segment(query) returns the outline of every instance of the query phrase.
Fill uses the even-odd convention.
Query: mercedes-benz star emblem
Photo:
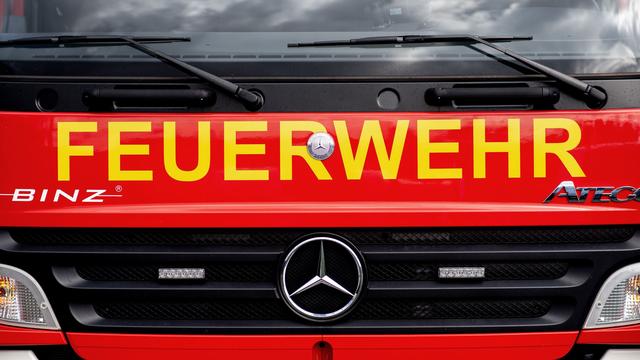
[[[351,245],[345,241],[323,236],[304,240],[292,248],[286,255],[279,280],[279,288],[286,305],[300,316],[309,320],[318,321],[329,321],[337,319],[349,313],[354,307],[362,291],[365,280],[365,275],[361,257]]]
[[[309,153],[314,159],[319,160],[324,160],[328,158],[333,154],[335,146],[335,142],[333,138],[330,134],[322,132],[318,132],[313,134],[308,140],[307,145],[307,149]]]

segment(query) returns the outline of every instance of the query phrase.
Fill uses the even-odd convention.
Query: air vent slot
[[[426,91],[425,96],[425,100],[429,105],[438,106],[449,106],[459,109],[534,109],[549,108],[556,104],[560,99],[560,92],[554,88],[548,87],[529,87],[525,84],[513,84],[493,85],[489,86],[476,84],[477,85],[456,85],[451,88],[431,88]]]
[[[178,88],[176,87],[117,87],[110,89],[99,88],[88,90],[83,93],[83,102],[93,111],[118,111],[122,112],[137,111],[176,111],[213,106],[216,101],[216,96],[213,91],[205,89],[191,89],[187,87]]]

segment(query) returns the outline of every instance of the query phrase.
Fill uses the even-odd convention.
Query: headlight
[[[612,274],[605,282],[598,294],[585,324],[585,328],[596,328],[635,324],[640,322],[640,264],[635,264],[625,267]]]
[[[0,264],[0,323],[13,326],[17,326],[46,329],[58,330],[59,326],[48,301],[43,291],[35,279],[25,272],[15,267]]]

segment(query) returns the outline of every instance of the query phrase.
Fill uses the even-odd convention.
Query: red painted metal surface
[[[217,336],[179,335],[128,335],[68,333],[69,342],[78,354],[88,360],[115,359],[164,359],[187,358],[191,359],[208,358],[232,358],[236,360],[253,359],[320,359],[324,360],[328,357],[335,360],[359,359],[378,360],[395,358],[404,360],[423,359],[538,359],[557,359],[567,354],[576,340],[577,332],[551,333],[470,334],[466,335],[385,335],[349,336],[344,335],[290,336]],[[322,341],[327,344],[323,347],[329,351],[319,351],[318,344]]]
[[[274,114],[50,114],[0,113],[0,203],[0,226],[103,227],[336,227],[397,226],[480,226],[640,224],[640,201],[569,204],[564,198],[542,203],[561,181],[572,180],[578,186],[640,187],[640,170],[633,166],[632,155],[640,152],[640,110],[616,110],[575,112],[442,113]],[[350,359],[499,358],[541,359],[561,357],[568,352],[578,337],[578,331],[559,333],[375,336],[206,336],[172,335],[67,334],[74,349],[86,359],[163,359],[186,358],[285,359],[314,358]],[[285,123],[315,122],[337,138],[337,122],[344,121],[354,153],[366,120],[378,121],[388,153],[402,121],[408,121],[409,126],[397,173],[384,180],[374,147],[369,148],[360,179],[347,179],[354,166],[344,161],[345,144],[338,142],[335,155],[322,163],[331,179],[321,181],[300,156],[292,159],[292,180],[284,179],[280,131]],[[556,155],[546,155],[545,176],[534,174],[534,125],[536,121],[557,118],[569,119],[578,125],[581,141],[570,153],[585,175],[572,173]],[[196,167],[198,160],[198,122],[210,125],[210,167],[205,177],[188,183],[171,178],[166,169],[166,123],[176,122],[177,165],[185,171]],[[430,143],[456,143],[459,150],[429,155],[432,168],[460,168],[461,178],[424,179],[419,176],[425,157],[418,154],[418,121],[459,120],[460,129],[432,130]],[[485,119],[487,142],[507,142],[509,119],[519,119],[517,173],[510,176],[507,153],[487,154],[485,178],[474,173],[475,119]],[[120,155],[122,170],[151,170],[152,180],[113,180],[109,174],[109,153],[113,162],[113,142],[109,144],[109,124],[139,122],[144,130],[121,134],[121,144],[148,145],[148,155]],[[59,123],[95,124],[95,131],[70,133],[69,146],[91,146],[92,156],[70,156],[69,180],[61,179],[59,155]],[[231,166],[225,166],[225,151],[233,144],[264,144],[264,154],[236,156],[238,170],[265,170],[269,180],[228,180]],[[625,341],[635,343],[636,330],[584,330],[580,342]],[[61,334],[11,328],[6,339],[32,344],[32,334],[45,333],[50,341],[65,341]],[[237,132],[237,141],[225,135],[225,125],[254,122],[256,132]],[[544,131],[544,142],[562,143],[571,137],[563,128]],[[33,201],[12,202],[14,189],[34,189]],[[91,190],[104,190],[107,196],[102,203],[81,202]],[[311,131],[293,132],[292,143],[303,150]],[[61,196],[53,202],[53,194],[58,188],[67,194],[80,193],[78,203]],[[251,149],[262,153],[261,145]]]
[[[567,204],[566,199],[557,199],[548,204],[542,202],[561,181],[572,180],[578,186],[640,186],[640,171],[633,163],[631,154],[640,153],[640,110],[612,110],[575,112],[444,113],[270,114],[111,114],[50,114],[0,113],[0,194],[10,194],[17,188],[35,189],[38,200],[43,189],[66,191],[100,189],[118,197],[105,198],[103,203],[70,203],[63,198],[54,204],[50,197],[43,202],[11,202],[11,196],[0,196],[0,226],[171,227],[348,227],[375,226],[480,226],[629,224],[640,222],[640,202]],[[336,135],[335,121],[345,120],[354,153],[364,120],[378,120],[388,149],[390,149],[399,120],[409,120],[409,127],[396,179],[383,179],[375,152],[370,147],[360,180],[348,180],[341,152],[346,149],[337,144],[335,154],[323,163],[332,180],[319,180],[302,158],[293,157],[293,180],[282,180],[279,132],[284,121],[309,121],[321,123],[330,134]],[[534,177],[533,124],[540,119],[568,118],[578,124],[581,136],[580,144],[570,152],[586,175],[573,177],[556,155],[546,155],[545,177]],[[461,179],[418,179],[418,142],[416,122],[437,119],[460,119],[461,129],[431,131],[431,143],[459,143],[459,152],[430,154],[432,168],[460,168],[463,174]],[[199,181],[181,182],[169,177],[164,166],[163,123],[176,122],[177,163],[181,169],[192,170],[197,164],[197,125],[199,121],[209,123],[211,128],[211,166],[206,176]],[[473,121],[480,118],[486,120],[486,142],[507,142],[507,119],[520,119],[519,177],[509,178],[506,153],[487,154],[485,179],[474,177],[474,152]],[[148,145],[149,155],[122,155],[122,169],[152,171],[153,181],[134,181],[108,180],[108,123],[141,122],[149,124],[150,131],[122,133],[121,143]],[[237,155],[237,169],[267,170],[269,180],[224,180],[224,123],[259,121],[267,131],[237,132],[237,144],[264,144],[265,155]],[[94,156],[72,156],[70,162],[70,181],[58,181],[58,146],[57,125],[62,122],[87,122],[96,124],[96,132],[70,133],[70,145],[92,145]],[[567,130],[546,130],[546,142],[567,141]],[[311,132],[302,130],[293,134],[293,144],[304,146]]]
[[[0,346],[19,346],[42,345],[62,345],[66,344],[66,340],[64,334],[60,331],[43,330],[4,326],[0,325]]]
[[[197,335],[146,335],[67,333],[69,342],[78,355],[87,360],[138,359],[170,360],[181,359],[232,359],[236,360],[263,359],[293,360],[304,359],[311,359],[314,345],[321,341],[321,336],[312,335],[306,336],[219,336]]]
[[[405,360],[434,359],[557,359],[567,354],[573,345],[577,336],[577,332],[559,332],[555,333],[523,333],[489,334],[427,335],[399,335],[369,336],[329,335],[324,337],[324,341],[328,342],[333,348],[333,358],[342,360],[351,359],[401,359]]]
[[[593,329],[582,330],[578,339],[578,343],[583,344],[596,344],[619,345],[640,345],[640,325],[634,325],[630,326],[616,327],[611,328]]]

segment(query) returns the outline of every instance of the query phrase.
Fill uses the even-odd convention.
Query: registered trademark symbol
[[[123,188],[121,185],[117,185],[116,187],[115,185],[115,191],[119,193],[122,192]]]

